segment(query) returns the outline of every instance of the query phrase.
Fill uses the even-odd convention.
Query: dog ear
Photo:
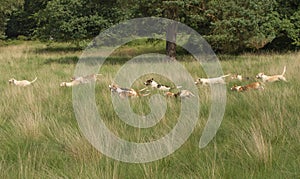
[[[176,98],[180,96],[180,92],[178,92],[174,94],[175,99]]]
[[[236,86],[237,85],[233,85],[230,89],[232,91],[234,91]]]

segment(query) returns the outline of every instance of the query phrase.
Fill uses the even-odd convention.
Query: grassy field
[[[0,69],[1,73],[0,88],[1,95],[0,102],[0,178],[300,178],[300,117],[299,113],[300,105],[300,52],[281,54],[272,53],[262,54],[245,54],[238,56],[220,56],[224,73],[240,73],[245,76],[254,77],[258,72],[263,71],[268,74],[280,74],[285,64],[287,68],[286,76],[288,83],[280,82],[265,85],[265,91],[252,91],[241,93],[233,92],[229,90],[232,85],[241,83],[228,80],[227,87],[227,101],[225,115],[216,136],[206,148],[199,149],[199,141],[204,126],[207,120],[210,107],[209,88],[198,86],[201,101],[200,116],[196,127],[192,134],[184,145],[171,155],[158,161],[142,164],[133,164],[117,161],[107,157],[95,149],[85,138],[79,129],[74,113],[72,103],[72,89],[59,87],[60,82],[69,80],[73,75],[76,63],[82,52],[73,48],[67,48],[65,44],[54,44],[49,47],[43,44],[35,42],[25,42],[17,44],[0,47]],[[108,86],[112,81],[115,74],[127,59],[138,54],[151,51],[151,45],[135,47],[125,47],[119,50],[112,59],[103,65],[101,71],[103,75],[96,86],[96,98],[100,113],[106,119],[105,123],[113,131],[121,137],[132,141],[145,142],[158,139],[168,132],[176,123],[179,102],[171,99],[167,101],[168,107],[166,115],[158,125],[151,129],[137,129],[124,124],[114,112],[111,102],[110,93]],[[194,78],[205,76],[201,66],[189,56],[183,55],[178,58]],[[145,113],[149,112],[147,97],[140,99],[131,99],[132,109],[137,113]],[[8,85],[8,80],[13,77],[17,79],[34,79],[37,75],[38,79],[34,85],[24,88]],[[142,87],[141,82],[150,76],[144,76],[135,83],[137,88]],[[161,77],[161,81],[169,81]],[[157,45],[155,51],[160,51]]]

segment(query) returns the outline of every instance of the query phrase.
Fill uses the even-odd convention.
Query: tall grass
[[[132,164],[116,161],[100,153],[87,141],[79,129],[72,106],[72,89],[59,87],[60,82],[67,81],[73,75],[77,59],[82,53],[71,48],[65,48],[65,44],[55,44],[51,49],[43,44],[35,42],[27,42],[22,44],[0,47],[0,68],[1,72],[0,89],[1,93],[0,122],[0,178],[7,178],[299,178],[300,154],[299,90],[300,84],[298,78],[300,74],[300,53],[277,54],[273,53],[265,54],[246,54],[238,56],[221,56],[224,73],[237,73],[253,78],[257,73],[263,71],[267,74],[280,74],[285,64],[287,68],[286,76],[288,83],[279,82],[265,85],[265,91],[252,91],[241,93],[236,93],[229,90],[233,84],[245,84],[249,81],[241,82],[227,80],[227,100],[225,116],[216,136],[210,144],[202,150],[198,148],[200,136],[207,120],[210,108],[209,87],[198,86],[199,96],[201,100],[200,115],[196,128],[185,144],[174,153],[158,161],[142,164]],[[179,113],[180,101],[173,99],[167,99],[168,109],[166,115],[157,125],[150,129],[138,129],[127,125],[118,118],[114,111],[108,86],[112,81],[115,74],[123,63],[108,63],[104,64],[100,72],[104,74],[96,85],[96,102],[101,115],[109,129],[122,138],[138,142],[146,142],[158,139],[170,131],[176,123]],[[189,71],[194,79],[205,75],[200,65],[188,56],[182,55],[179,59],[188,59],[188,62],[180,61]],[[134,111],[139,114],[149,113],[148,97],[141,99],[131,99],[130,103]],[[39,79],[31,86],[24,88],[8,85],[8,80],[13,77],[17,79],[34,79],[35,75]],[[127,45],[123,52],[120,48],[113,60],[127,60],[118,56],[123,53],[128,58],[142,52],[142,45],[138,50]],[[135,82],[133,87],[138,89],[142,87],[141,83],[152,75],[142,77]],[[172,85],[167,79],[155,76],[159,80]]]

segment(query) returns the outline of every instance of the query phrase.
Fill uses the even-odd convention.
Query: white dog
[[[70,87],[75,86],[81,84],[85,84],[95,82],[98,80],[98,76],[103,75],[101,74],[92,74],[90,75],[83,76],[77,77],[72,77],[70,82],[63,82],[59,85],[62,87]]]
[[[224,78],[228,76],[230,76],[230,74],[226,74],[228,75],[219,76],[221,77],[209,78],[198,78],[195,83],[196,85],[199,84],[207,85],[210,84],[225,84],[225,82]]]
[[[81,82],[77,80],[74,80],[70,82],[63,82],[59,85],[62,87],[70,87],[75,86],[81,84]]]
[[[263,82],[272,82],[279,81],[283,81],[287,82],[286,77],[285,79],[284,75],[286,71],[286,66],[284,66],[283,73],[280,75],[274,75],[270,76],[266,75],[263,73],[262,72],[256,75],[257,80],[258,79],[262,79]]]
[[[37,80],[37,76],[33,81],[23,80],[19,81],[13,78],[9,80],[9,84],[13,84],[17,86],[21,86],[24,87],[30,85],[36,81]]]
[[[71,81],[80,81],[82,83],[86,83],[95,82],[99,79],[98,76],[102,76],[102,74],[91,74],[90,75],[75,77],[73,77],[72,76]]]

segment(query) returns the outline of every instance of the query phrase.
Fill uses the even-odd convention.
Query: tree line
[[[281,50],[292,50],[300,48],[300,0],[242,0],[175,0],[171,1],[155,0],[43,0],[0,0],[1,4],[0,9],[0,38],[3,40],[13,38],[22,37],[28,39],[48,40],[50,38],[56,41],[68,41],[76,43],[94,38],[102,31],[119,22],[129,19],[140,17],[162,17],[167,18],[181,22],[191,27],[204,37],[216,52],[227,53],[238,53],[248,51],[256,51],[264,49]],[[176,35],[176,30],[172,33]]]

